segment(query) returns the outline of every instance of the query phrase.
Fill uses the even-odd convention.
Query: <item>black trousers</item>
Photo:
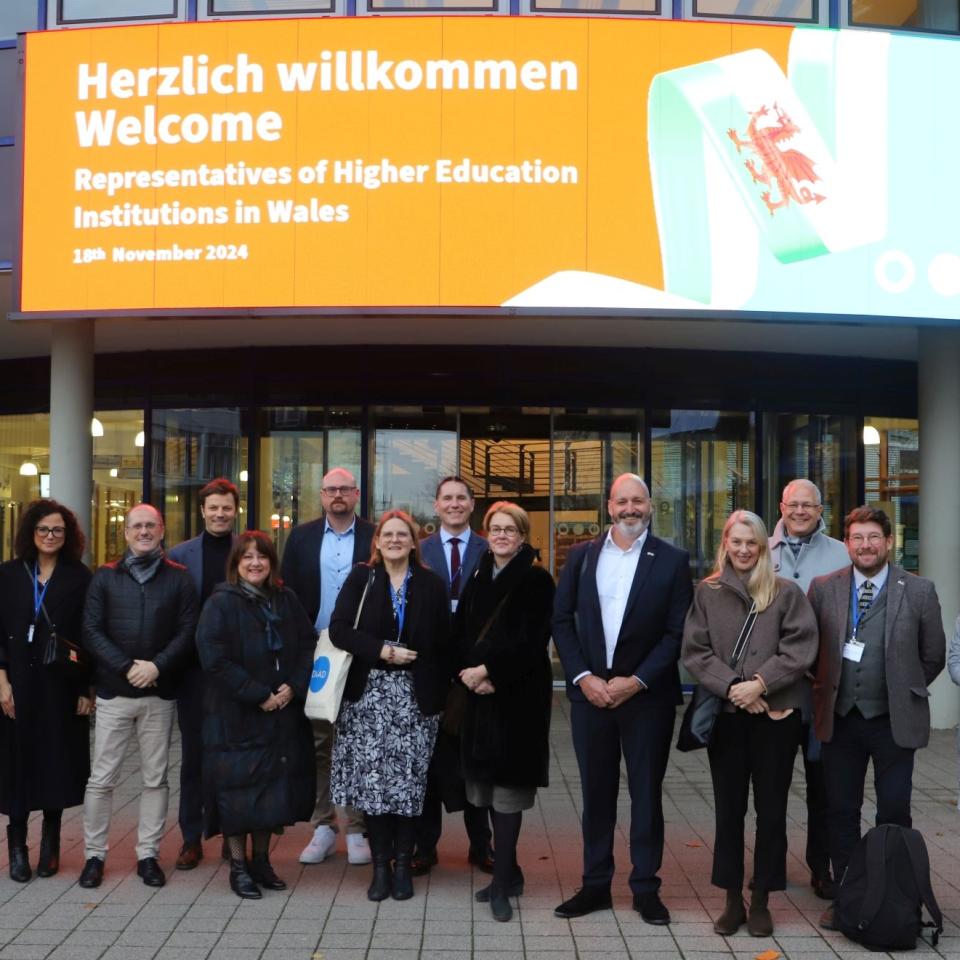
[[[912,825],[911,810],[912,778],[915,750],[899,746],[894,742],[888,714],[870,719],[865,718],[855,707],[844,717],[835,715],[832,742],[821,745],[829,805],[828,840],[835,878],[841,879],[853,850],[861,836],[861,812],[868,761],[873,760],[874,782],[877,802],[876,825],[890,823],[908,827]]]
[[[788,796],[802,723],[799,710],[780,720],[772,720],[764,714],[752,715],[739,709],[736,713],[721,713],[708,754],[714,790],[716,827],[711,883],[726,890],[742,889],[744,881],[745,821],[752,782],[756,817],[753,873],[755,889],[766,891],[785,890],[787,843],[786,819]]]
[[[184,844],[197,844],[201,842],[203,830],[202,785],[202,755],[203,671],[197,664],[184,672],[177,698],[177,715],[181,738],[181,751],[180,796],[178,818]]]
[[[583,801],[582,826],[584,849],[583,885],[610,888],[615,868],[613,850],[620,782],[621,754],[625,760],[631,804],[630,851],[632,866],[629,883],[635,895],[659,890],[664,838],[664,823],[662,805],[662,782],[666,770],[676,713],[674,705],[646,705],[643,701],[644,694],[639,692],[616,709],[600,709],[585,701],[571,701],[571,722],[573,741],[580,772]]]
[[[800,747],[803,758],[806,785],[807,837],[805,856],[806,862],[813,877],[822,878],[828,875],[830,867],[828,840],[828,803],[822,755],[815,760],[808,759],[808,745],[811,734],[811,724],[802,725]]]

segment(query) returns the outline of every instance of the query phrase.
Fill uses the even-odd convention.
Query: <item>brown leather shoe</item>
[[[177,870],[191,870],[197,867],[199,863],[203,858],[203,850],[200,843],[184,843],[180,851],[175,865]]]

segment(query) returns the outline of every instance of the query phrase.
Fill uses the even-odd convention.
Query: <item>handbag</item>
[[[50,617],[46,608],[45,603],[41,602],[41,611],[48,628],[48,635],[41,656],[41,661],[44,666],[54,666],[68,670],[72,672],[86,669],[88,665],[88,657],[86,652],[80,645],[57,633],[56,628]],[[24,562],[25,567],[29,574],[29,566]]]
[[[707,747],[712,743],[716,724],[725,699],[712,693],[699,683],[694,690],[681,722],[676,748],[683,753]],[[749,638],[758,617],[756,602],[752,602],[729,662],[730,669],[736,671],[744,655]]]
[[[324,628],[319,633],[304,711],[307,718],[333,723],[337,719],[353,655],[334,645],[330,639],[328,629]],[[370,569],[352,626],[357,628],[368,591],[375,575],[375,569]]]

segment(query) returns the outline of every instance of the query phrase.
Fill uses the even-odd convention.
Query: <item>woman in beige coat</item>
[[[698,682],[725,701],[708,753],[714,789],[716,822],[712,882],[727,891],[725,910],[714,926],[717,933],[731,936],[745,921],[752,936],[769,936],[774,928],[767,903],[769,891],[786,889],[786,807],[801,726],[801,709],[810,702],[806,674],[817,654],[818,636],[815,617],[801,590],[794,583],[774,576],[766,531],[761,518],[743,509],[732,513],[725,524],[715,572],[699,584],[684,628],[682,662]],[[754,884],[748,916],[743,903],[744,859],[744,823],[752,781],[757,824],[754,851]],[[743,630],[750,631],[741,659],[733,668],[730,663]]]

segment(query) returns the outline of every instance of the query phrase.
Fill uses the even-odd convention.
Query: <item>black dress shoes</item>
[[[566,919],[581,917],[599,910],[612,909],[612,901],[609,888],[597,886],[588,886],[580,889],[569,899],[558,906],[554,911],[555,916]]]
[[[411,860],[410,867],[410,871],[412,875],[417,877],[427,875],[430,871],[438,862],[438,857],[435,849],[429,851],[421,852],[417,852]]]
[[[165,885],[166,880],[165,876],[156,859],[152,857],[148,857],[137,861],[137,873],[145,885],[153,887],[161,887]]]
[[[635,894],[633,900],[633,908],[638,912],[646,923],[654,925],[668,925],[671,921],[669,912],[656,891],[647,893]]]
[[[91,857],[86,862],[79,879],[79,886],[83,888],[96,888],[100,886],[102,881],[104,869],[104,863],[102,859],[95,857]]]
[[[822,876],[817,876],[811,875],[811,886],[816,896],[821,899],[826,900],[835,900],[838,890],[838,885],[829,874]]]
[[[471,846],[468,853],[468,862],[487,874],[493,874],[494,864],[494,854],[490,847],[480,848]]]

